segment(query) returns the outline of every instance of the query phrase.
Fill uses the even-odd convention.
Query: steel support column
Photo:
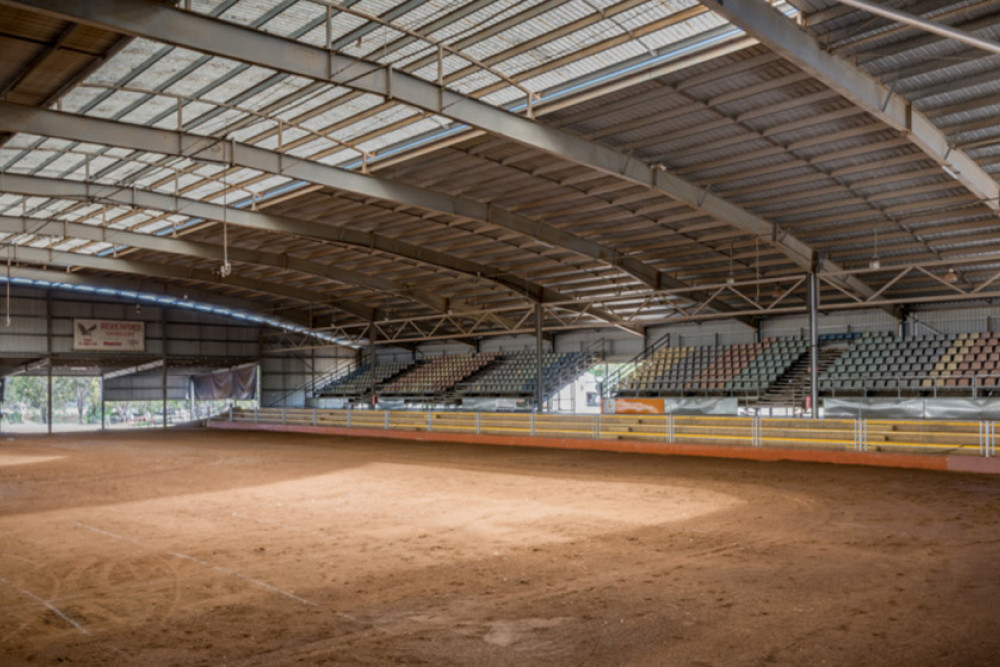
[[[49,355],[47,367],[47,394],[46,398],[47,402],[47,432],[50,436],[53,432],[53,395],[52,357]],[[51,327],[51,319],[49,319],[49,324]]]
[[[47,433],[51,435],[53,431],[53,401],[52,390],[53,386],[52,371],[53,362],[52,357],[53,350],[52,331],[53,323],[52,295],[50,291],[46,295],[46,343],[48,355],[47,366],[47,392],[46,396],[47,406]]]
[[[810,381],[811,413],[814,419],[818,416],[819,381],[818,374],[818,350],[819,346],[818,331],[819,283],[817,274],[813,272],[809,274],[808,289],[809,319],[810,355]]]
[[[369,324],[370,333],[369,340],[369,355],[371,374],[372,379],[371,386],[371,404],[373,409],[377,408],[377,400],[376,387],[377,383],[376,372],[377,360],[376,347],[376,325],[373,319]]]
[[[535,398],[535,411],[540,413],[543,409],[544,388],[543,385],[543,337],[542,328],[543,307],[541,303],[536,303],[535,308],[536,365]]]
[[[167,429],[168,409],[167,405],[168,399],[168,367],[166,357],[164,357],[162,372],[162,405],[161,407],[163,423],[162,428]]]

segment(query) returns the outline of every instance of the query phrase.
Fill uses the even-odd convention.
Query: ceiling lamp
[[[951,284],[958,282],[959,276],[954,267],[950,267],[948,271],[943,277],[944,282]]]
[[[730,258],[729,274],[726,280],[727,285],[732,285],[736,282],[734,274],[734,264],[733,249],[733,245],[731,242],[730,247]]]
[[[874,234],[873,255],[869,263],[869,268],[878,270],[881,266],[880,260],[878,254],[878,229],[877,225],[874,229]]]

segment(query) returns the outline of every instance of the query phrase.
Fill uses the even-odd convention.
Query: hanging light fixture
[[[726,280],[728,285],[732,285],[736,282],[734,272],[734,263],[733,244],[731,241],[730,247],[729,260],[730,258],[729,274]]]
[[[957,272],[954,267],[950,267],[947,273],[943,277],[944,282],[951,284],[958,282],[959,276]]]
[[[225,167],[223,171],[223,196],[222,200],[223,210],[223,262],[218,272],[223,279],[232,274],[232,266],[229,261],[228,256],[228,222],[226,197],[228,189],[228,169],[231,167]]]
[[[873,255],[869,263],[869,267],[872,269],[879,269],[881,265],[880,260],[878,254],[878,228],[876,225],[874,228],[874,234]]]

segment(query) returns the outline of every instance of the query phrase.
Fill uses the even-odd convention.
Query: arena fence
[[[278,408],[263,408],[256,410],[233,410],[215,418],[219,426],[237,427],[241,424],[274,425],[292,430],[347,429],[367,432],[376,431],[523,437],[582,440],[614,440],[646,443],[720,445],[746,448],[827,449],[863,452],[900,452],[991,457],[996,455],[996,421],[881,420],[875,419],[799,419],[753,416],[742,417],[659,415],[610,415],[504,413],[437,411],[343,410]]]

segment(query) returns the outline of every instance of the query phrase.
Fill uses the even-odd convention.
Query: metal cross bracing
[[[663,168],[664,164],[650,163],[601,143],[592,142],[497,108],[451,89],[439,82],[431,82],[393,69],[392,65],[366,61],[334,50],[321,48],[152,4],[142,14],[129,10],[117,0],[100,0],[72,11],[48,0],[19,3],[87,22],[272,69],[369,93],[486,130],[492,134],[533,146],[576,163],[649,187],[715,217],[720,217],[743,231],[772,237],[772,244],[800,268],[810,267],[816,260],[810,248],[788,233],[779,234],[773,224]],[[870,290],[857,279],[849,278],[849,288],[866,295]],[[826,269],[835,270],[837,266],[825,259],[819,259]],[[202,37],[209,32],[213,35],[211,41]]]
[[[267,231],[274,231],[333,242],[337,244],[379,251],[423,262],[497,283],[525,297],[552,301],[566,298],[554,290],[533,284],[513,274],[507,274],[487,266],[442,254],[428,248],[395,239],[344,227],[333,227],[292,217],[276,216],[243,209],[229,209],[220,205],[137,189],[8,174],[2,177],[7,190],[37,196],[73,197],[90,201],[110,202],[126,206],[179,211],[204,218],[227,221],[235,226]],[[420,296],[424,302],[435,298],[411,286],[404,285],[396,291],[407,296]],[[313,273],[318,271],[335,278],[344,279],[350,275],[349,271],[339,274],[339,269],[312,265]],[[236,248],[233,258],[246,257],[253,261],[266,255],[258,251],[249,256]],[[302,267],[303,263],[290,259],[284,262],[287,268]],[[43,219],[29,222],[38,229],[47,224]],[[443,299],[433,304],[439,309],[450,308]],[[615,315],[607,314],[606,321],[614,323],[621,322]],[[52,226],[58,229],[59,223],[53,221]],[[280,263],[281,259],[275,258],[272,263]],[[378,279],[369,277],[368,284]]]
[[[642,18],[651,3],[597,4],[546,34],[519,33],[528,18],[543,16],[565,3],[540,2],[516,8],[496,3],[460,3],[447,15],[432,15],[420,1],[392,5],[376,20],[362,9],[292,0],[258,10],[252,1],[195,4],[193,10],[251,27],[253,39],[285,35],[358,67],[371,60],[368,80],[330,83],[332,71],[312,80],[259,66],[260,59],[238,63],[138,39],[130,62],[100,72],[63,102],[74,114],[115,119],[280,153],[279,159],[349,167],[401,191],[399,184],[481,205],[510,219],[455,216],[363,192],[305,186],[277,172],[235,164],[233,158],[208,159],[89,144],[82,137],[69,142],[25,136],[0,158],[12,171],[132,185],[138,190],[230,205],[242,198],[262,209],[411,246],[405,266],[361,243],[314,246],[312,237],[290,237],[285,230],[235,228],[230,246],[261,261],[239,263],[243,279],[301,285],[304,305],[320,294],[387,320],[458,309],[526,308],[525,298],[604,311],[604,322],[634,328],[677,320],[732,317],[746,321],[793,305],[804,293],[794,282],[819,259],[828,307],[917,303],[922,298],[982,299],[990,290],[993,265],[965,266],[963,256],[989,250],[998,230],[989,197],[980,197],[907,136],[817,72],[804,70],[764,44],[733,34],[680,64],[650,65],[648,78],[621,79],[549,100],[554,75],[627,44],[653,53],[668,46],[662,35],[701,20],[700,33],[731,30],[702,6],[684,2]],[[220,223],[152,207],[139,210],[114,202],[50,200],[0,197],[7,216],[53,219],[174,235],[191,243],[186,268],[209,271],[218,257],[202,246],[220,245]],[[894,59],[885,43],[900,35],[898,55],[940,44],[870,20],[856,34],[835,28],[856,14],[797,2],[810,29],[834,27],[823,46],[834,52],[877,44],[877,54],[857,59],[861,69]],[[966,117],[947,141],[963,147],[984,173],[989,172],[989,120]],[[109,250],[94,234],[76,239],[22,234],[15,240],[59,252],[98,253]],[[919,60],[885,70],[893,105],[914,95],[906,86],[933,69]],[[961,103],[937,95],[932,122],[991,107],[988,93]],[[988,1],[941,12],[982,28],[994,26]],[[112,258],[163,264],[166,249],[116,244]],[[653,166],[642,181],[626,169],[607,170],[608,147],[632,163]],[[667,193],[656,172],[661,164],[695,189]],[[571,37],[577,46],[530,63],[524,58]],[[458,113],[467,105],[490,117],[465,129],[446,117],[476,121]],[[786,298],[757,294],[762,285],[790,280]],[[872,260],[912,269],[902,275],[866,270]],[[457,27],[484,10],[497,12],[494,22]],[[445,105],[405,86],[431,84]],[[428,259],[464,259],[466,271]],[[290,184],[297,188],[267,201],[261,197]],[[946,83],[921,81],[928,92]],[[951,167],[955,154],[937,151]],[[206,17],[178,11],[184,20]],[[789,262],[789,250],[807,248]],[[550,143],[567,136],[570,147]]]

